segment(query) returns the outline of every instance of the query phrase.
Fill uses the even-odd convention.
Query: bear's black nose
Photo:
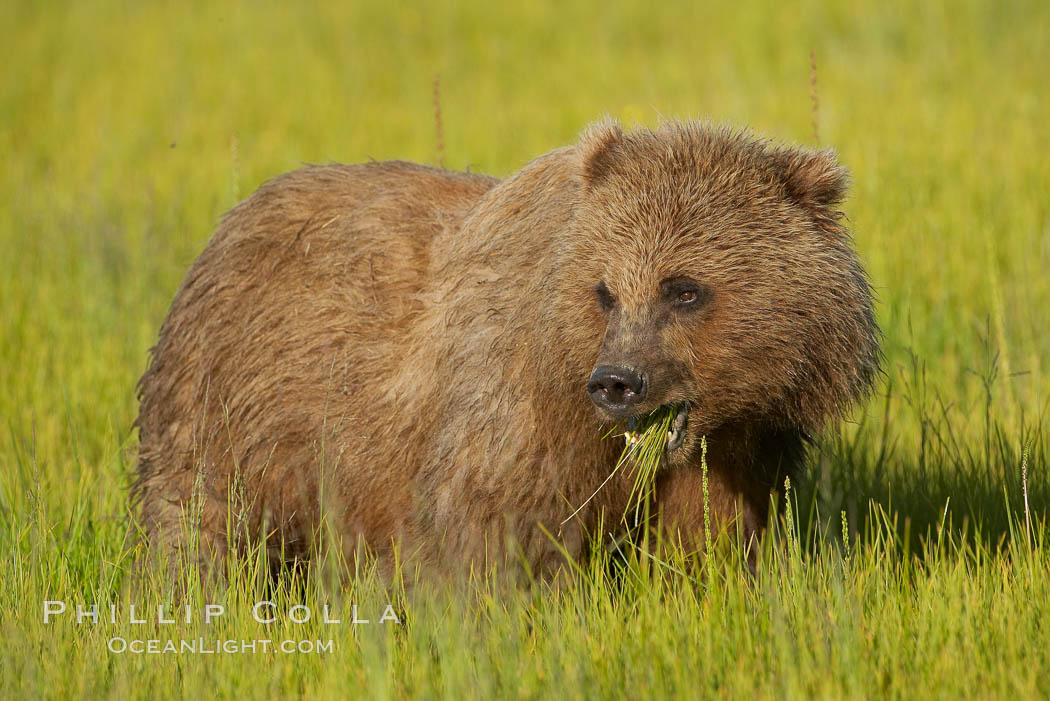
[[[587,389],[593,402],[601,408],[611,413],[625,415],[630,413],[632,409],[644,399],[646,392],[646,384],[644,376],[640,373],[627,367],[603,365],[595,368],[587,385]]]

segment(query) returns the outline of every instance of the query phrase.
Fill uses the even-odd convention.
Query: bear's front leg
[[[702,470],[698,468],[683,468],[671,469],[658,478],[656,489],[656,512],[664,540],[681,544],[687,554],[704,553],[706,540],[705,524],[710,522],[712,544],[723,538],[738,539],[749,567],[753,572],[756,568],[759,540],[767,522],[770,496],[770,489],[761,485],[746,483],[723,470],[709,466],[708,473],[707,497],[705,501]]]

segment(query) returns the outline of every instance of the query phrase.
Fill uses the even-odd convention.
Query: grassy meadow
[[[1050,90],[1050,5],[1038,1],[609,3],[373,2],[10,2],[0,11],[0,330],[0,697],[53,697],[568,698],[641,697],[1050,697],[1050,475]],[[366,572],[343,581],[336,565],[264,592],[252,560],[221,592],[190,594],[192,621],[131,623],[128,604],[152,611],[169,600],[170,581],[151,571],[144,591],[129,593],[134,534],[126,505],[134,454],[135,385],[176,287],[222,214],[266,179],[306,163],[401,158],[506,176],[545,151],[573,142],[586,123],[604,114],[651,126],[662,117],[700,117],[749,126],[777,140],[835,148],[852,173],[853,190],[844,208],[878,294],[886,364],[877,391],[852,419],[821,437],[805,481],[791,489],[755,580],[738,568],[699,567],[636,552],[616,577],[594,562],[554,587],[510,588],[482,579],[468,592],[387,590]],[[330,641],[332,649],[203,654],[111,652],[113,638]],[[267,626],[252,619],[251,604],[268,597],[281,614]],[[72,608],[99,603],[103,621],[76,625]],[[47,600],[65,601],[71,610],[43,623]],[[201,606],[216,601],[228,612],[205,625]],[[402,625],[377,623],[389,602],[404,618]],[[290,620],[295,603],[311,608],[310,622]],[[441,139],[435,124],[435,78],[439,76]],[[341,625],[321,621],[326,603]]]

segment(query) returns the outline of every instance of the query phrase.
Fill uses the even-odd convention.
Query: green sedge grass
[[[437,3],[424,14],[406,4],[102,3],[0,3],[0,43],[20,68],[0,81],[8,158],[1,163],[0,241],[10,254],[0,291],[0,697],[236,698],[462,698],[622,696],[624,689],[645,688],[652,697],[1050,697],[1050,654],[1042,611],[1050,610],[1050,532],[1046,530],[1050,324],[1046,192],[1050,191],[1046,124],[1049,4],[963,0],[902,10],[875,3],[754,4]],[[811,133],[810,50],[818,68],[820,146],[836,148],[854,183],[843,209],[879,299],[886,374],[873,398],[815,439],[805,479],[792,481],[791,549],[782,497],[764,540],[757,577],[728,567],[697,584],[653,563],[653,553],[626,547],[630,568],[610,574],[598,556],[570,586],[500,589],[479,577],[482,594],[469,597],[418,584],[402,628],[375,624],[389,597],[369,568],[311,567],[306,587],[295,577],[277,593],[256,590],[259,566],[240,568],[218,595],[192,590],[184,603],[229,602],[226,616],[208,625],[75,624],[76,603],[133,603],[146,612],[170,602],[171,574],[158,566],[138,593],[125,488],[134,465],[135,384],[177,288],[222,213],[268,178],[307,162],[435,159],[432,78],[440,72],[444,165],[508,176],[537,155],[574,142],[584,124],[602,114],[654,126],[660,114],[745,124],[776,140],[808,141]],[[114,637],[200,637],[336,639],[335,655],[114,655],[106,644]],[[315,609],[310,623],[262,626],[252,619],[250,604],[261,597]],[[67,600],[72,610],[52,626],[40,620],[43,599]],[[561,30],[596,18],[592,42]],[[328,627],[317,614],[326,601],[344,624]],[[374,624],[354,627],[352,605]]]

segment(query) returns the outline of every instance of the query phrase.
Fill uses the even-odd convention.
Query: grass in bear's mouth
[[[652,412],[629,419],[627,429],[619,434],[620,424],[615,425],[602,439],[615,435],[625,437],[625,446],[613,470],[597,489],[569,516],[561,523],[563,524],[575,517],[620,470],[631,465],[634,470],[634,479],[625,516],[634,512],[634,526],[637,526],[644,510],[643,506],[652,494],[655,484],[655,478],[666,448],[669,451],[681,446],[688,412],[686,405],[664,405]]]
[[[650,497],[655,486],[655,478],[666,447],[670,450],[677,439],[677,431],[672,433],[672,426],[681,412],[677,406],[665,405],[647,415],[633,418],[629,421],[628,430],[624,432],[625,445],[614,472],[627,462],[634,465],[634,481],[628,503],[628,513],[634,512],[634,526],[637,526],[644,510],[643,506]]]
[[[651,441],[655,450],[659,445],[659,439],[662,435],[666,437],[664,446],[669,453],[682,446],[684,440],[689,411],[688,404],[682,403],[664,405],[650,413],[633,417],[628,420],[627,429],[623,434],[629,448],[632,444]],[[657,426],[661,426],[666,430],[662,433],[656,431]],[[616,432],[618,425],[609,433]],[[669,422],[664,422],[665,417]]]

